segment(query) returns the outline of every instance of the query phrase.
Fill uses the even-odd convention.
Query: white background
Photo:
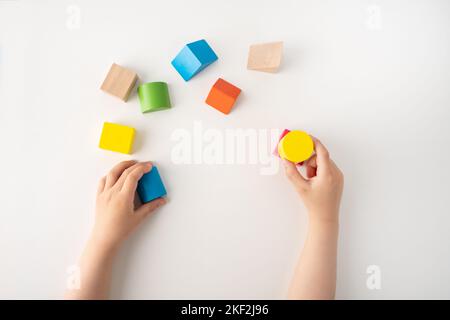
[[[307,226],[306,212],[281,170],[276,175],[260,175],[261,165],[175,165],[171,159],[172,133],[179,128],[192,132],[196,120],[206,129],[303,129],[322,139],[345,174],[346,185],[342,204],[337,299],[450,298],[450,207],[450,123],[450,1],[426,0],[267,1],[218,1],[204,0],[176,1],[4,1],[0,1],[0,200],[0,298],[61,298],[65,288],[68,267],[75,264],[93,223],[96,182],[116,163],[130,157],[97,149],[102,124],[105,120],[131,125],[138,130],[135,159],[156,161],[168,188],[169,203],[141,227],[122,249],[114,271],[112,298],[166,299],[171,298],[284,298],[297,256],[302,246]],[[98,90],[112,62],[135,69],[143,81],[168,81],[174,108],[156,113],[141,115],[135,91],[127,104]],[[169,63],[185,43],[206,38],[218,55],[220,60],[186,84]],[[285,41],[284,61],[279,74],[266,74],[245,70],[249,44],[277,40]],[[212,84],[220,76],[242,88],[243,93],[231,115],[225,116],[202,103]],[[366,268],[372,264],[381,267],[382,290],[368,290]],[[81,9],[79,29],[71,25],[69,4]]]

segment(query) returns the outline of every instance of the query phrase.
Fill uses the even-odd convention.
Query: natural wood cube
[[[100,89],[124,101],[127,101],[131,91],[133,88],[138,78],[136,73],[133,71],[113,63]]]
[[[249,51],[248,58],[248,62],[247,69],[265,72],[273,73],[277,72],[281,62],[283,50],[283,42],[273,42],[271,43],[267,43],[251,45]]]

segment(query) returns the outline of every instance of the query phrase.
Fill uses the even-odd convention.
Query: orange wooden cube
[[[236,100],[241,92],[241,89],[224,80],[220,77],[213,86],[209,93],[208,97],[207,97],[205,102],[209,105],[220,111],[225,114],[229,114]]]

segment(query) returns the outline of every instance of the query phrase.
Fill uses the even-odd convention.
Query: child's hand
[[[313,138],[315,145],[316,154],[305,162],[306,174],[306,178],[298,171],[296,165],[288,161],[284,160],[285,171],[287,176],[294,186],[302,199],[307,209],[312,221],[329,222],[338,222],[339,209],[343,186],[344,178],[342,173],[336,165],[331,159],[327,150],[318,139]]]
[[[96,202],[96,217],[93,232],[84,250],[79,263],[81,280],[81,286],[76,289],[68,289],[65,296],[68,299],[104,299],[108,297],[112,273],[113,262],[118,248],[125,238],[151,213],[166,202],[163,198],[156,199],[137,208],[135,206],[135,195],[138,182],[144,174],[150,171],[152,167],[151,162],[139,163],[135,161],[126,161],[120,163],[111,170],[108,175],[100,180]]]
[[[305,162],[306,178],[301,175],[295,164],[285,161],[286,174],[296,189],[303,201],[308,211],[310,221],[307,238],[293,277],[288,296],[292,299],[334,299],[335,295],[336,281],[337,249],[339,222],[339,209],[343,186],[343,174],[329,157],[329,153],[319,140],[313,138],[316,154]]]
[[[151,170],[152,166],[150,162],[140,163],[133,161],[125,161],[120,163],[111,170],[106,177],[103,177],[100,181],[97,194],[96,205],[96,219],[92,237],[97,243],[110,249],[114,249],[119,246],[124,239],[151,213],[157,208],[166,203],[164,198],[158,198],[135,209],[135,195],[138,182],[143,175]]]

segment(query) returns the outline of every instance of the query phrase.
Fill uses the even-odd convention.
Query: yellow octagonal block
[[[278,145],[278,150],[280,157],[285,159],[294,163],[298,163],[306,160],[312,156],[314,149],[314,144],[312,139],[306,132],[294,130],[286,134],[280,141]]]
[[[118,124],[105,122],[103,127],[99,144],[100,148],[121,153],[128,154],[132,154],[132,149],[135,133],[135,129],[127,126]]]

